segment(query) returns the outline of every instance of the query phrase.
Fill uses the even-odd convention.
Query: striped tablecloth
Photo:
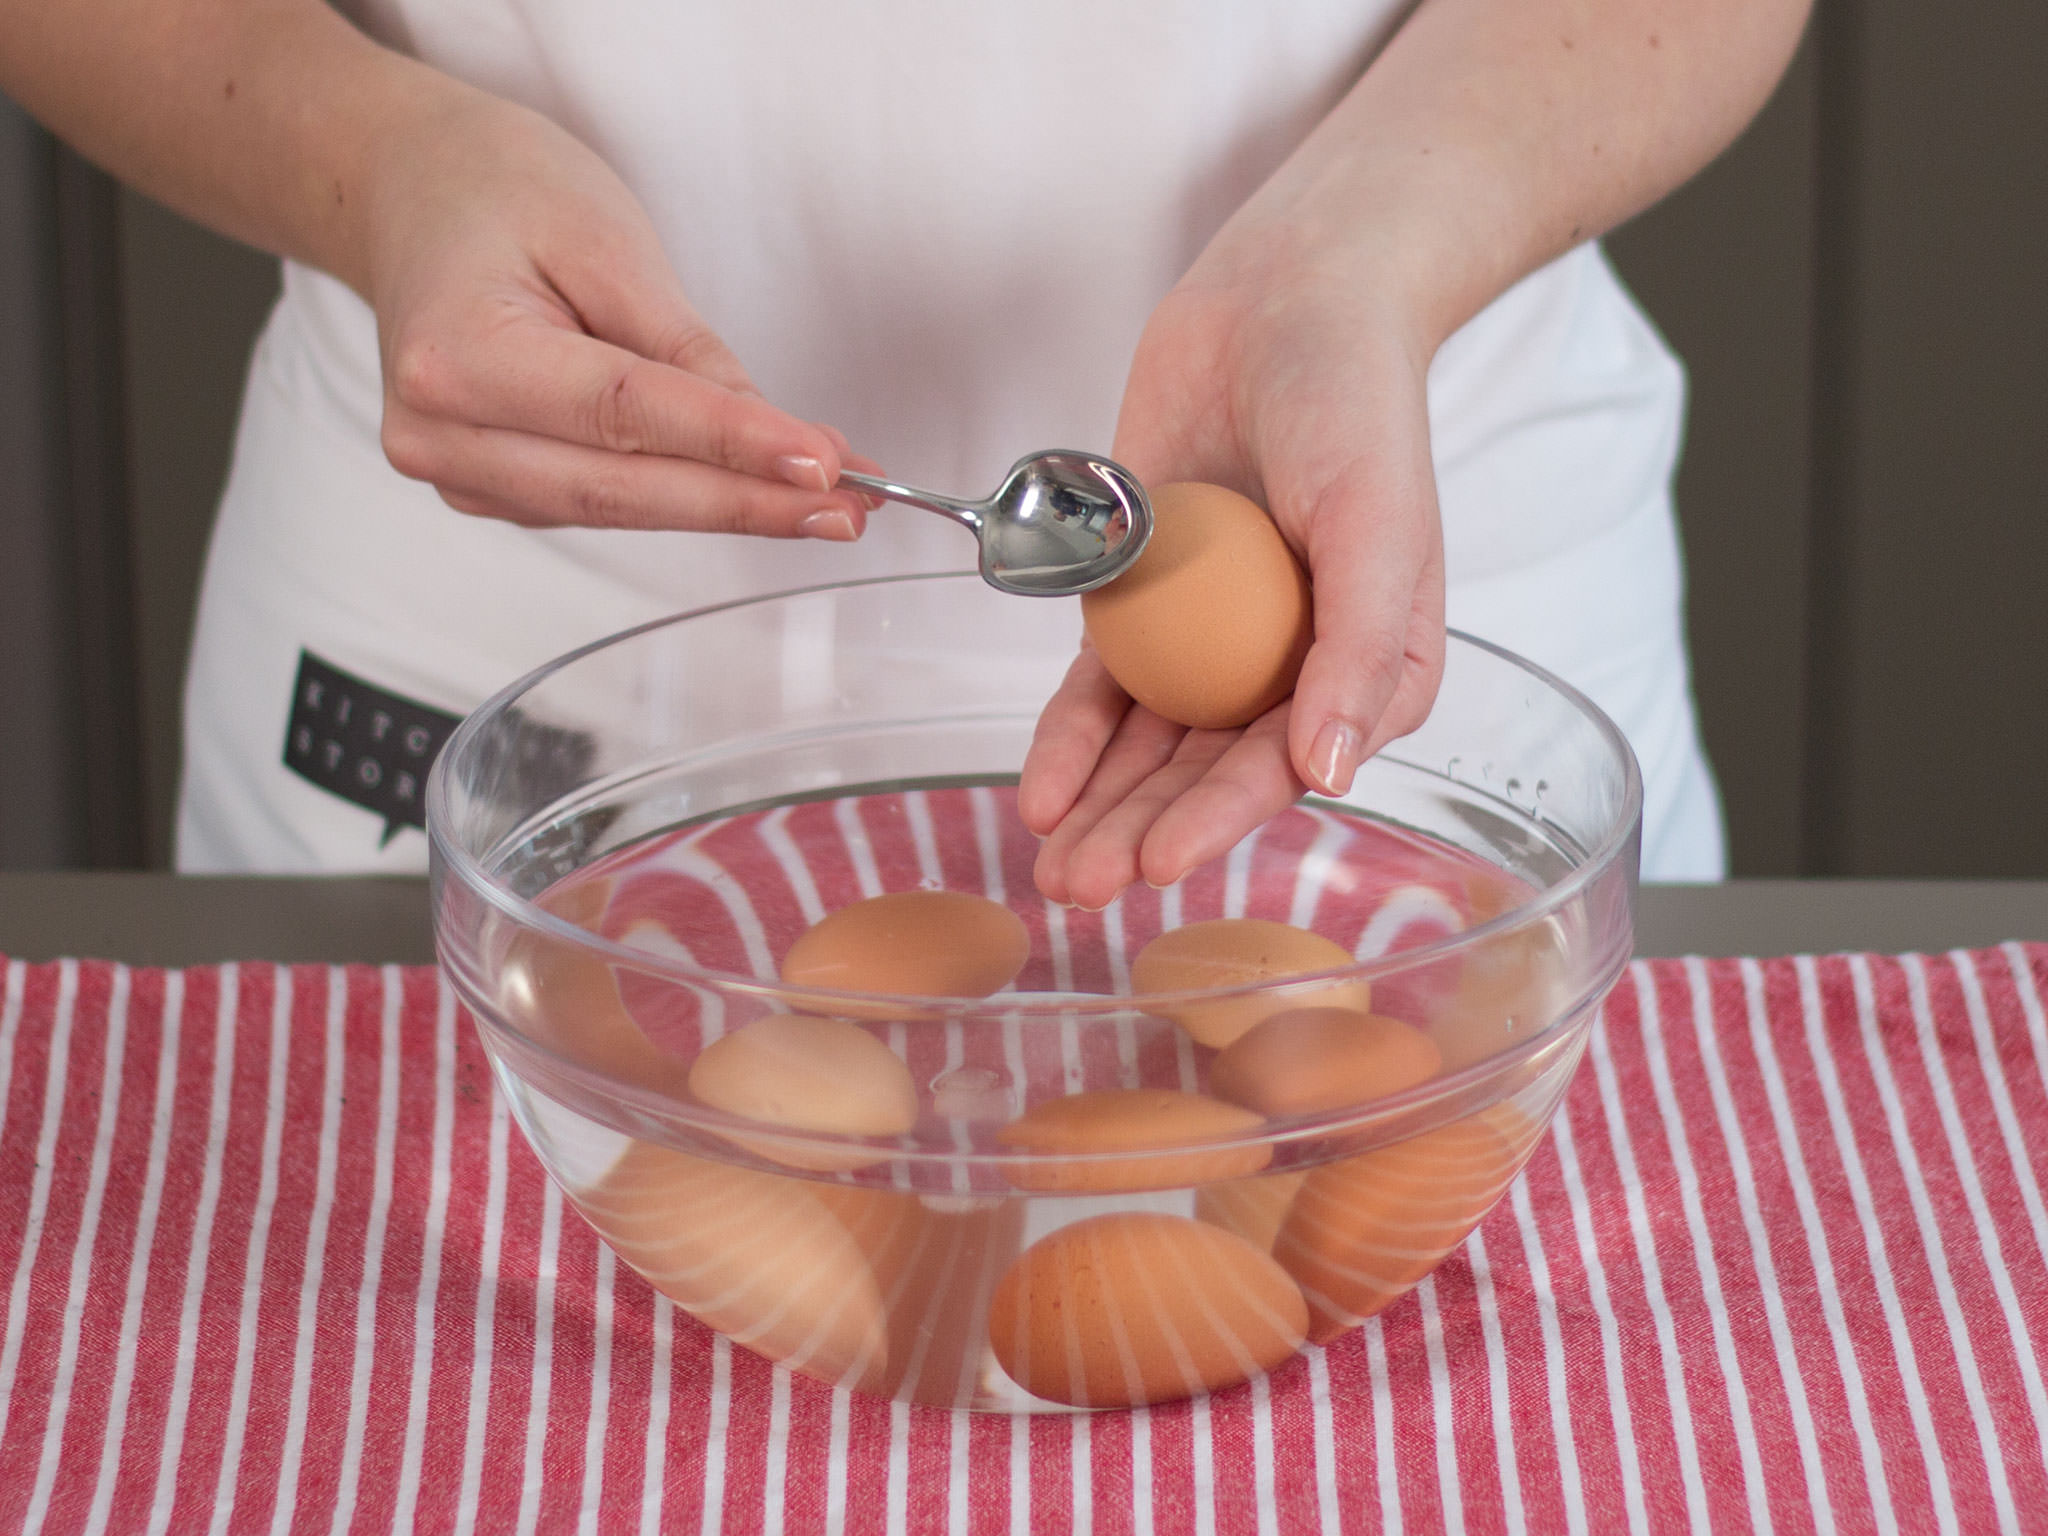
[[[1965,955],[1638,963],[1614,992],[1548,1147],[1465,1249],[1383,1318],[1261,1383],[1153,1411],[1032,1420],[908,1410],[814,1387],[712,1338],[611,1260],[563,1204],[511,1127],[468,1025],[432,971],[235,966],[162,973],[97,963],[7,964],[0,999],[1,1530],[907,1530],[1954,1530],[2048,1530],[2048,1221],[2040,1188],[2048,1157],[2048,946]]]

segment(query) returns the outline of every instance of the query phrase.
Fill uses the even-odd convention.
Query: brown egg
[[[645,1143],[633,1143],[598,1183],[574,1195],[578,1208],[623,1260],[696,1319],[778,1363],[842,1386],[870,1388],[883,1379],[889,1352],[883,1297],[870,1264],[844,1224],[815,1192],[824,1187],[801,1179],[730,1166]]]
[[[1303,1182],[1274,1243],[1273,1255],[1300,1285],[1311,1310],[1310,1338],[1324,1343],[1390,1304],[1436,1266],[1472,1229],[1506,1190],[1535,1144],[1524,1117],[1495,1108],[1399,1143],[1313,1169]]]
[[[654,1045],[624,1007],[612,965],[574,945],[533,931],[523,931],[512,940],[499,974],[499,997],[512,1024],[528,1036],[569,1059],[639,1086],[675,1096],[683,1093],[688,1063]],[[538,906],[582,927],[595,929],[610,896],[610,881],[596,881],[541,896]]]
[[[1132,698],[1166,719],[1194,728],[1227,728],[1245,725],[1290,695],[1313,637],[1309,581],[1269,515],[1251,500],[1222,487],[1184,481],[1150,490],[1155,528],[1144,552],[1125,574],[1081,598],[1086,633],[1109,672]]]
[[[906,1064],[881,1041],[849,1020],[793,1014],[770,1014],[704,1047],[688,1071],[688,1089],[702,1103],[748,1119],[791,1130],[875,1137],[900,1136],[914,1126],[919,1110],[917,1089]],[[853,1147],[806,1148],[771,1139],[721,1133],[758,1154],[790,1166],[823,1171],[856,1168],[888,1159],[889,1150]]]
[[[951,1211],[935,1211],[915,1193],[816,1182],[808,1187],[841,1222],[869,1264],[883,1300],[889,1345],[886,1367],[866,1384],[866,1390],[940,1407],[966,1407],[980,1389],[980,1363],[986,1343],[988,1301],[997,1280],[1019,1252],[1024,1214],[1023,1201],[1008,1200]]]
[[[1306,1175],[1301,1171],[1288,1171],[1206,1185],[1195,1192],[1194,1213],[1197,1219],[1231,1232],[1265,1253],[1270,1251],[1294,1197]]]
[[[1398,1020],[1337,1008],[1315,1007],[1271,1015],[1224,1049],[1210,1065],[1210,1090],[1220,1098],[1276,1119],[1352,1108],[1416,1085],[1434,1076],[1442,1064],[1438,1049],[1428,1036]]]
[[[994,992],[1015,978],[1028,958],[1030,938],[1020,918],[1005,906],[982,897],[960,892],[911,891],[864,899],[834,912],[799,936],[781,963],[781,979],[794,985],[845,991],[917,996],[978,998]],[[888,1011],[851,1010],[859,1016],[888,1016]]]
[[[1143,994],[1243,986],[1352,966],[1354,957],[1340,945],[1311,931],[1264,919],[1225,918],[1189,924],[1160,934],[1140,950],[1131,963],[1131,983],[1140,1005],[1177,1023],[1200,1043],[1219,1048],[1227,1046],[1272,1014],[1309,1007],[1347,1008],[1365,1014],[1372,994],[1365,981],[1342,982],[1278,995],[1255,995],[1155,1009],[1146,1004]]]
[[[1296,1286],[1269,1256],[1226,1231],[1175,1215],[1119,1212],[1060,1228],[1028,1249],[1000,1281],[990,1308],[989,1339],[998,1362],[1021,1387],[1038,1397],[1080,1406],[1126,1406],[1170,1400],[1240,1382],[1287,1359],[1302,1343],[1307,1323],[1306,1307]]]
[[[1271,1160],[1271,1146],[1258,1142],[1126,1158],[1094,1158],[1087,1154],[1145,1151],[1239,1135],[1263,1125],[1260,1115],[1201,1095],[1162,1089],[1094,1091],[1043,1101],[997,1133],[997,1141],[1007,1147],[1036,1153],[1079,1156],[1079,1161],[1007,1166],[1005,1174],[1018,1188],[1042,1192],[1100,1192],[1176,1188],[1241,1177],[1257,1172]]]

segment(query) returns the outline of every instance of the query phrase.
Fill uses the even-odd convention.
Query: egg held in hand
[[[1209,730],[1245,726],[1290,695],[1313,637],[1310,585],[1302,567],[1265,511],[1245,496],[1218,486],[1182,481],[1150,491],[1155,526],[1145,550],[1126,573],[1081,598],[1087,636],[1114,680],[1138,703],[1177,724]]]

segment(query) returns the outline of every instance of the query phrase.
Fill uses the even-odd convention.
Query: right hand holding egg
[[[1151,487],[1192,480],[1237,490],[1262,505],[1310,576],[1314,629],[1292,695],[1238,726],[1168,718],[1119,685],[1101,648],[1086,644],[1043,714],[1019,784],[1019,813],[1045,842],[1034,873],[1049,898],[1100,909],[1137,878],[1165,886],[1227,849],[1309,789],[1342,795],[1361,761],[1426,718],[1443,671],[1444,574],[1425,399],[1429,346],[1399,304],[1378,296],[1369,276],[1281,262],[1254,238],[1228,228],[1153,315],[1133,360],[1113,454]],[[1181,617],[1192,635],[1220,622],[1218,604],[1240,621],[1258,595],[1229,582],[1188,605]]]

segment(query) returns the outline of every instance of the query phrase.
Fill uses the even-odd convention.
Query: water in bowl
[[[1207,1095],[1214,1052],[1131,996],[1130,958],[1160,932],[1215,918],[1259,918],[1313,930],[1361,961],[1403,953],[1491,921],[1529,901],[1530,887],[1466,852],[1342,807],[1303,803],[1171,889],[1136,888],[1098,914],[1043,900],[1030,881],[1038,844],[1016,819],[1012,786],[989,781],[838,795],[753,809],[635,839],[548,888],[542,907],[649,960],[643,966],[521,933],[509,939],[484,1032],[521,1122],[572,1201],[624,1260],[688,1313],[774,1361],[841,1386],[944,1407],[1081,1408],[1163,1401],[1232,1385],[1335,1336],[1399,1298],[1462,1241],[1527,1160],[1575,1061],[1584,1034],[1552,1027],[1582,1000],[1570,920],[1556,913],[1375,981],[1370,1008],[1427,1036],[1441,1062],[1435,1078],[1385,1106],[1269,1119],[1193,1149],[1021,1159],[1004,1130],[1036,1106],[1079,1094]],[[906,1068],[917,1095],[916,1121],[903,1134],[828,1147],[693,1105],[688,1068],[702,1049],[769,1013],[820,1006],[777,991],[778,964],[796,938],[829,913],[873,895],[922,889],[973,892],[1021,917],[1031,948],[1017,980],[982,1003],[846,1011]]]

